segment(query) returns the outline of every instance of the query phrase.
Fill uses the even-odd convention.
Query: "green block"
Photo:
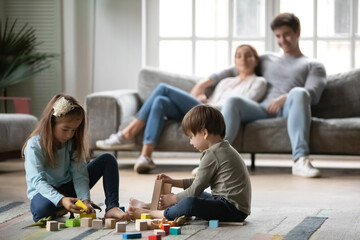
[[[80,225],[80,219],[78,218],[73,218],[75,219],[70,219],[66,220],[65,225],[67,227],[79,227]]]

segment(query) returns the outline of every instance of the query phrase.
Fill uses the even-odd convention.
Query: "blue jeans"
[[[145,128],[144,135],[143,144],[157,144],[161,133],[164,127],[166,119],[170,119],[174,120],[181,121],[186,113],[193,107],[197,105],[201,104],[201,101],[193,97],[187,92],[177,88],[160,82],[149,97],[145,102],[137,114],[137,118],[145,123]]]
[[[213,196],[207,192],[203,192],[199,197],[187,197],[183,199],[176,204],[164,210],[164,218],[171,220],[184,215],[189,217],[194,216],[198,217],[205,220],[212,220],[216,219],[220,221],[231,222],[241,222],[245,220],[248,215],[236,209],[237,208],[222,197]]]
[[[309,93],[303,88],[295,87],[289,93],[282,110],[275,116],[268,114],[266,110],[267,105],[263,104],[247,99],[239,97],[228,99],[221,110],[224,117],[226,125],[226,139],[231,143],[234,141],[242,124],[251,122],[260,119],[279,117],[287,117],[287,128],[292,148],[293,161],[302,156],[309,155],[309,140],[311,121],[311,109],[310,111],[311,102]]]
[[[89,176],[89,185],[90,189],[94,186],[101,177],[103,177],[103,186],[105,194],[105,199],[106,211],[107,211],[114,207],[119,207],[119,175],[118,164],[116,158],[112,155],[108,153],[104,153],[93,160],[87,165]],[[54,220],[57,211],[58,211],[64,208],[55,206],[52,202],[38,193],[32,198],[30,208],[33,215],[33,220],[36,222],[42,218],[51,216]],[[76,193],[72,181],[68,182],[69,183],[64,184],[58,188],[59,192],[68,197],[72,197],[76,198]]]

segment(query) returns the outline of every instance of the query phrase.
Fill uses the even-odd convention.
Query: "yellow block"
[[[87,208],[87,206],[80,200],[79,200],[74,204],[83,208],[83,210],[86,210]]]
[[[94,219],[96,219],[96,213],[90,213],[82,212],[84,213],[80,213],[80,218],[85,218],[86,217]]]
[[[142,213],[141,215],[141,219],[151,219],[151,215],[148,213]]]

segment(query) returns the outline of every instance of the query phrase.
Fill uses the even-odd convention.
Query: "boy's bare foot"
[[[128,213],[123,212],[120,208],[116,207],[113,207],[105,213],[104,218],[114,218],[119,221],[128,221],[130,218]]]
[[[149,209],[137,208],[131,207],[129,206],[128,212],[131,219],[135,220],[136,219],[141,219],[141,214],[146,213],[150,213],[150,210]]]
[[[135,208],[150,209],[150,205],[152,204],[148,203],[148,204],[142,201],[132,198],[130,198],[129,201],[129,208],[131,207]]]

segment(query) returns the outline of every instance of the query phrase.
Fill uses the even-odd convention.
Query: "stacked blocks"
[[[170,232],[169,230],[170,235],[180,235],[181,233],[181,228],[179,227],[170,227]]]
[[[66,220],[65,225],[67,227],[79,227],[80,225],[80,219],[78,218],[73,218],[75,219],[70,219]]]
[[[142,238],[142,234],[139,232],[134,232],[130,233],[123,233],[122,235],[123,239],[135,239]]]
[[[58,222],[56,221],[47,221],[46,223],[46,227],[47,231],[58,231]]]
[[[210,220],[209,223],[209,228],[217,228],[219,225],[219,221],[217,220]]]

